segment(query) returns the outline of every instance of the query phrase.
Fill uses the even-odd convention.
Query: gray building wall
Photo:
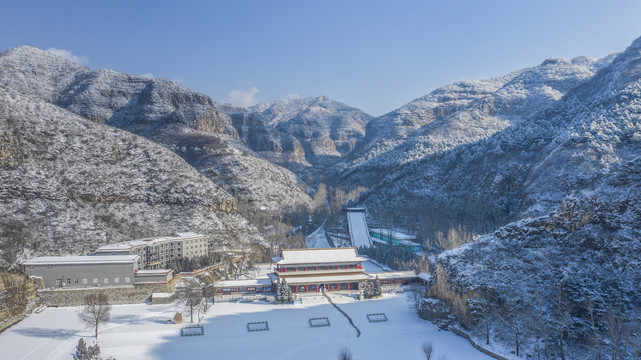
[[[45,287],[70,288],[104,286],[114,286],[133,285],[134,279],[134,272],[137,268],[135,262],[129,263],[95,263],[73,264],[46,264],[24,265],[25,271],[29,276],[37,276],[42,278]]]
[[[208,237],[204,235],[196,235],[194,236],[172,237],[157,239],[140,240],[143,244],[132,245],[127,248],[110,248],[111,245],[104,246],[96,250],[95,254],[100,255],[124,255],[128,254],[135,255],[139,255],[138,266],[139,269],[164,269],[170,261],[185,258],[189,258],[207,255],[208,251]]]
[[[165,274],[158,274],[160,273],[152,274],[147,274],[143,271],[139,271],[138,273],[134,275],[134,283],[165,283],[169,281],[173,276],[173,272],[169,272]]]

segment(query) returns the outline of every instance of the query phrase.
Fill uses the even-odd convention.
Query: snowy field
[[[203,320],[205,335],[185,337],[179,335],[181,325],[165,323],[178,310],[178,305],[121,305],[113,307],[111,321],[101,329],[99,341],[103,357],[114,356],[119,360],[134,359],[301,359],[316,360],[335,359],[340,346],[344,346],[351,350],[355,359],[369,360],[384,359],[424,359],[421,348],[422,342],[431,341],[434,345],[437,360],[444,356],[450,360],[479,360],[492,359],[477,351],[463,339],[449,332],[441,331],[435,326],[418,318],[410,307],[404,294],[388,295],[376,300],[358,301],[344,295],[332,294],[335,301],[353,320],[362,333],[359,338],[347,319],[321,297],[305,298],[302,305],[275,305],[263,302],[249,303],[216,303]],[[77,319],[77,308],[50,308],[39,314],[34,314],[0,335],[0,347],[3,359],[70,359],[80,336],[85,337],[91,344],[90,334]],[[247,332],[247,322],[268,321],[270,331]],[[310,328],[308,318],[327,317],[331,326]],[[389,321],[370,324],[367,314],[384,312]],[[184,311],[183,315],[188,323],[189,317]]]

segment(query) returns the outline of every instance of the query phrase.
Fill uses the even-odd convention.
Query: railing
[[[306,271],[305,270],[289,271],[284,272],[280,270],[275,271],[280,275],[298,275],[317,274],[340,273],[353,273],[357,272],[359,273],[364,272],[364,268],[360,268],[340,269],[331,268],[329,269],[321,269],[315,270],[311,269]]]

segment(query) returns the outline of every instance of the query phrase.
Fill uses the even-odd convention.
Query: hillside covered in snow
[[[520,182],[527,171],[525,164],[536,160],[515,158],[526,153],[505,151],[507,144],[530,147],[532,156],[536,156],[539,137],[552,135],[545,129],[536,129],[537,134],[522,131],[523,127],[544,126],[532,116],[555,105],[573,89],[593,77],[596,72],[611,62],[613,57],[598,60],[582,57],[571,60],[550,59],[537,66],[521,70],[499,78],[477,81],[464,81],[445,86],[390,113],[370,121],[365,138],[355,150],[332,168],[333,181],[347,188],[351,186],[366,186],[369,190],[361,199],[378,218],[423,233],[424,238],[434,237],[436,233],[463,226],[472,233],[483,233],[516,218],[517,214],[528,207],[520,189]]]
[[[221,111],[229,115],[243,142],[262,156],[301,175],[311,176],[310,182],[314,183],[321,174],[323,169],[333,164],[351,152],[365,134],[365,127],[372,117],[360,110],[322,96],[314,98],[291,99],[256,105],[249,108],[234,107],[226,104],[220,105]]]
[[[409,185],[402,191],[441,202],[446,207],[452,202],[465,209],[460,216],[472,216],[464,211],[476,210],[478,224],[494,221],[502,226],[474,242],[444,253],[438,259],[435,295],[448,301],[459,317],[478,334],[485,334],[486,320],[495,330],[496,341],[512,344],[521,335],[521,347],[533,352],[536,346],[554,356],[562,357],[569,352],[582,353],[599,358],[603,353],[612,358],[624,358],[641,348],[637,337],[641,304],[641,293],[637,285],[641,279],[641,162],[641,37],[589,79],[570,90],[559,100],[489,138],[428,158],[398,172],[388,181]]]
[[[134,134],[112,127],[87,120],[43,100],[25,95],[0,86],[0,266],[7,266],[17,259],[46,254],[86,254],[105,244],[134,238],[172,234],[178,231],[195,231],[212,235],[216,246],[233,248],[249,243],[263,241],[259,233],[242,217],[236,214],[236,201],[230,194],[194,169],[176,154],[157,144]]]
[[[237,132],[228,116],[220,112],[208,96],[194,92],[168,80],[134,76],[107,70],[92,71],[53,54],[32,47],[24,46],[0,53],[0,84],[20,93],[38,97],[92,121],[123,129],[148,138],[174,151],[200,172],[222,187],[240,201],[247,203],[254,209],[269,209],[277,212],[283,207],[309,207],[312,201],[307,194],[297,186],[298,180],[294,174],[260,157],[240,142]]]

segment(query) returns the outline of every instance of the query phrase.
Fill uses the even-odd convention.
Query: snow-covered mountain
[[[444,253],[438,258],[436,295],[449,301],[459,316],[478,333],[483,333],[484,316],[489,316],[497,329],[520,327],[524,347],[533,352],[537,335],[545,341],[549,352],[559,355],[570,348],[597,357],[597,350],[617,358],[627,358],[624,352],[634,348],[634,321],[641,311],[641,292],[637,285],[641,277],[641,37],[592,77],[569,91],[563,98],[491,137],[429,158],[397,173],[395,180],[415,187],[405,191],[438,200],[447,207],[453,201],[468,218],[489,221],[489,217],[513,220],[475,242]],[[493,312],[483,310],[488,303]]]
[[[246,202],[256,209],[280,210],[284,207],[308,206],[312,203],[308,195],[297,186],[298,180],[294,174],[265,160],[238,141],[238,135],[228,116],[220,112],[209,97],[184,88],[175,83],[162,79],[151,79],[124,74],[109,70],[92,71],[50,53],[31,47],[24,46],[0,53],[0,84],[24,94],[36,96],[93,121],[110,125],[147,137],[173,150],[201,172],[241,201]]]
[[[90,252],[100,245],[139,237],[167,235],[179,231],[194,231],[210,234],[219,247],[237,247],[243,244],[263,241],[258,232],[242,217],[236,213],[236,201],[227,192],[202,175],[178,156],[164,147],[129,132],[87,120],[39,98],[27,96],[0,85],[0,266],[7,266],[17,259],[46,254],[81,254]]]
[[[446,151],[462,144],[476,142],[519,122],[533,113],[554,103],[572,88],[593,76],[595,72],[610,61],[610,57],[598,61],[587,57],[581,57],[570,60],[549,59],[537,66],[520,70],[502,77],[486,80],[461,81],[440,88],[425,96],[412,101],[398,109],[373,120],[368,124],[365,138],[355,151],[334,167],[334,174],[340,178],[339,182],[365,184],[372,186],[381,181],[381,174],[387,174],[390,170]]]
[[[301,175],[310,174],[316,178],[320,170],[334,163],[353,150],[355,146],[365,135],[365,126],[373,118],[360,110],[330,99],[324,96],[313,98],[306,98],[276,101],[271,103],[261,104],[248,108],[241,108],[228,105],[221,105],[221,110],[230,116],[235,127],[244,143],[264,157]]]

